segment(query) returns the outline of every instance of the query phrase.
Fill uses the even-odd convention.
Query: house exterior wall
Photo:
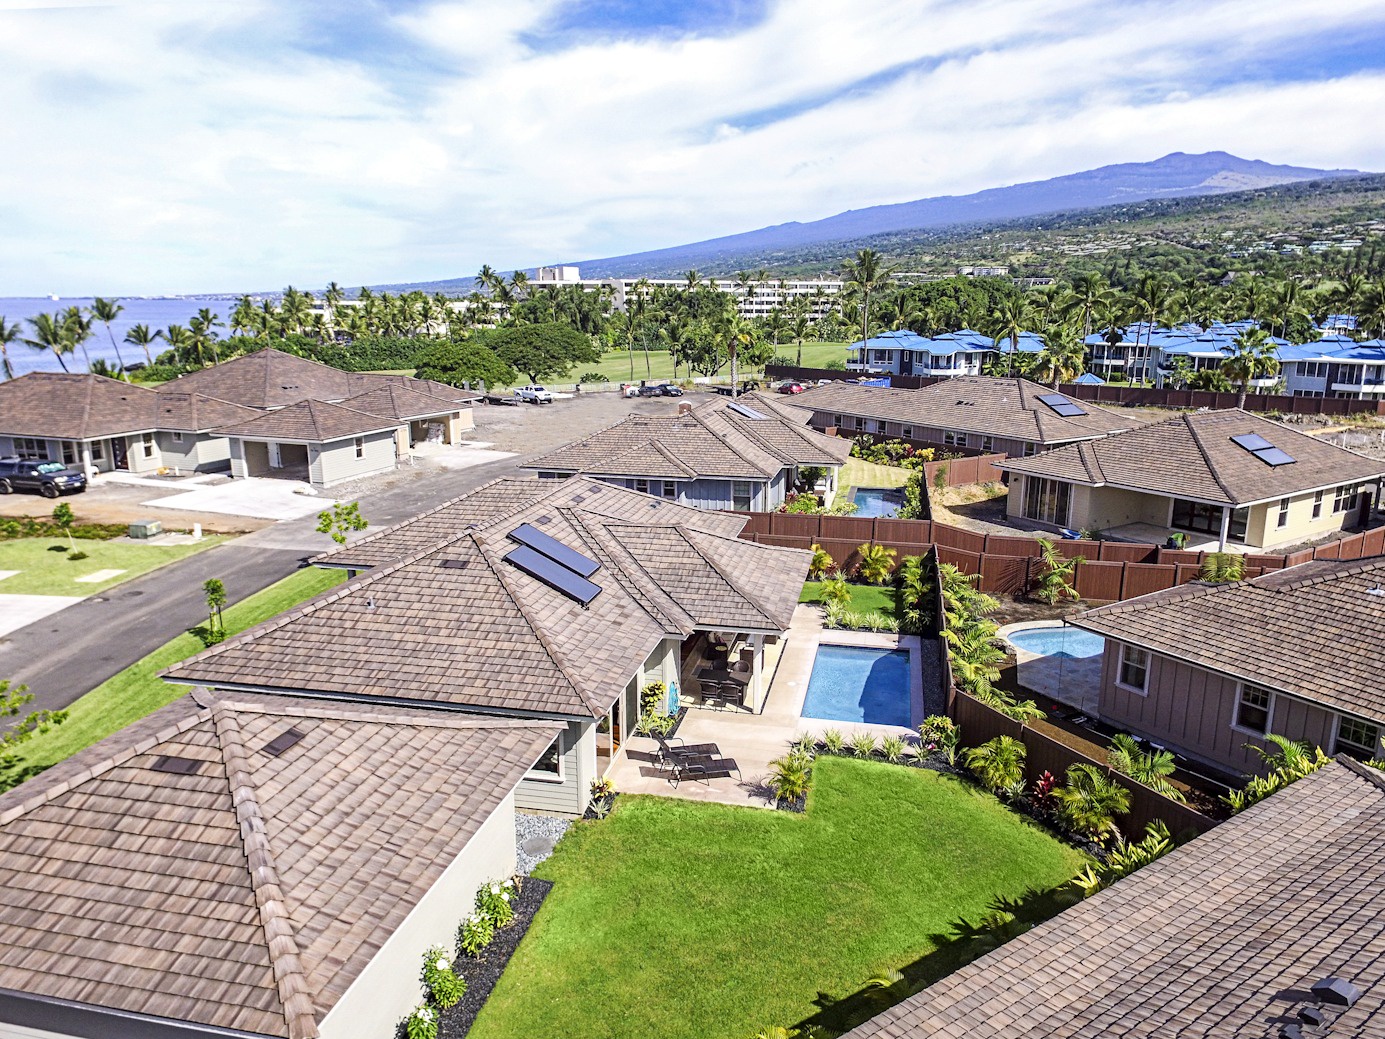
[[[1356,509],[1333,514],[1334,489],[1327,489],[1323,494],[1320,517],[1313,519],[1315,492],[1290,496],[1287,526],[1278,526],[1280,503],[1275,501],[1251,507],[1248,520],[1247,542],[1258,547],[1272,548],[1318,539],[1340,531],[1346,523],[1353,521],[1357,515]]]
[[[126,436],[128,471],[132,473],[155,472],[164,465],[159,448],[158,435],[152,432],[147,434]],[[146,443],[152,444],[152,452],[146,457]]]
[[[699,479],[685,482],[680,488],[679,502],[690,507],[712,510],[729,510],[733,507],[732,480]],[[751,481],[753,494],[752,511],[766,511],[764,505],[768,494],[766,481]]]
[[[966,433],[945,426],[927,423],[922,417],[917,423],[908,423],[856,416],[851,414],[814,411],[809,425],[820,433],[835,428],[844,435],[866,434],[919,441],[934,444],[941,448],[965,447],[989,453],[1003,453],[1012,457],[1022,457],[1042,449],[1043,445],[1021,439],[974,432]]]
[[[1149,739],[1194,760],[1237,773],[1262,774],[1267,770],[1259,755],[1246,744],[1268,748],[1266,741],[1233,725],[1240,686],[1234,679],[1167,657],[1151,654],[1146,689],[1144,696],[1117,683],[1121,643],[1107,639],[1103,660],[1099,703],[1102,722]],[[1269,730],[1332,751],[1336,722],[1332,711],[1278,694],[1273,699]]]
[[[61,1033],[23,1026],[10,1024],[0,1021],[0,1039],[80,1039],[68,1033]],[[111,1019],[109,1025],[115,1026],[115,1019]]]
[[[227,469],[230,464],[231,450],[229,438],[212,436],[204,433],[183,432],[181,443],[175,440],[175,434],[169,431],[160,431],[155,435],[164,467],[203,472]]]
[[[396,463],[396,447],[394,430],[387,430],[363,436],[363,457],[356,457],[355,438],[349,438],[323,445],[311,445],[309,453],[310,480],[314,485],[326,487],[352,479],[392,470]]]
[[[596,776],[596,723],[592,721],[573,721],[568,723],[567,730],[562,734],[563,746],[559,780],[533,773],[520,782],[515,793],[515,804],[518,808],[550,813],[577,816],[585,810],[589,797],[589,785]]]
[[[320,1039],[364,1039],[368,1037],[393,1035],[399,1021],[420,1001],[419,972],[424,952],[433,945],[441,945],[452,954],[458,923],[473,910],[476,890],[487,881],[506,879],[515,872],[515,797],[511,793],[490,815],[431,888],[416,905],[321,1022]]]
[[[1167,527],[1171,514],[1171,500],[1167,497],[1108,487],[1092,487],[1073,485],[1070,526],[1079,529],[1101,530],[1132,523],[1144,523]]]

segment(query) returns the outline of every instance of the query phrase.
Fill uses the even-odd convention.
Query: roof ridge
[[[392,705],[387,708],[372,701],[330,700],[285,694],[280,698],[294,701],[292,703],[266,702],[266,694],[252,694],[253,698],[217,694],[204,686],[198,686],[190,696],[209,701],[202,706],[224,705],[237,713],[292,718],[308,718],[466,730],[473,729],[521,729],[552,724],[538,719],[470,714],[434,709],[421,700],[417,706]]]
[[[674,464],[681,468],[688,474],[690,478],[695,478],[697,475],[694,469],[679,458],[670,450],[666,447],[657,439],[652,438],[648,442],[657,451]]]
[[[240,831],[261,924],[264,932],[271,964],[290,1039],[312,1039],[318,1035],[314,999],[307,980],[302,954],[295,938],[291,917],[268,838],[266,822],[251,779],[252,770],[234,709],[222,702],[211,708],[212,718],[226,769],[230,795]]]
[[[1310,560],[1296,566],[1267,571],[1245,583],[1274,592],[1289,591],[1354,575],[1377,567],[1385,562],[1385,555],[1376,555],[1353,560],[1328,559]],[[1309,574],[1278,585],[1268,584],[1263,586],[1257,583],[1264,578],[1273,578],[1301,566],[1306,566],[1313,563],[1328,564],[1321,568],[1326,572]],[[1335,563],[1344,564],[1339,568],[1333,569],[1330,565]]]
[[[1228,500],[1229,504],[1235,505],[1237,500],[1214,467],[1198,430],[1194,423],[1190,421],[1191,415],[1186,414],[1178,416],[1191,436],[1196,447],[1203,459],[1209,474]]]
[[[1345,767],[1359,778],[1363,779],[1375,786],[1385,793],[1385,770],[1374,768],[1345,754],[1339,754],[1335,756],[1335,761]]]
[[[693,540],[692,534],[705,533],[679,524],[674,528],[696,553],[739,595],[744,599],[773,627],[778,628],[777,622],[761,600],[746,590],[737,582],[732,580],[714,558]]]
[[[577,514],[570,518],[597,540],[603,552],[614,559],[617,553],[612,551],[603,538],[613,543],[619,555],[619,565],[615,571],[619,581],[632,589],[632,598],[658,624],[677,628],[681,634],[686,634],[674,614],[680,614],[695,626],[695,617],[671,595],[664,591],[655,575],[651,574],[639,558],[609,527],[616,525],[598,512],[585,513],[595,518],[591,523]],[[643,587],[639,581],[628,580],[627,566],[632,567],[647,579],[648,587]],[[635,526],[645,530],[668,529],[669,525],[658,526],[627,523],[618,523],[622,526]]]
[[[716,398],[688,413],[706,432],[752,467],[767,479],[772,479],[784,465],[776,455],[763,447],[756,438],[747,434],[729,419],[724,417],[724,413],[735,399]],[[751,446],[768,455],[778,464],[773,470],[766,470],[758,460],[752,460],[743,449],[738,450],[730,445],[728,435],[713,428],[708,419],[714,416],[721,420],[730,431],[750,442]],[[702,410],[706,410],[706,416],[698,413]],[[715,408],[710,405],[721,405]]]

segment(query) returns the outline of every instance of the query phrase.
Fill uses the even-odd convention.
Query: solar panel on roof
[[[502,558],[523,572],[565,595],[585,607],[601,592],[600,586],[566,568],[547,556],[527,546],[520,546]]]
[[[563,544],[549,535],[526,523],[512,530],[508,535],[511,540],[528,547],[555,561],[567,569],[585,578],[590,576],[600,568],[600,564],[579,552]]]
[[[1259,451],[1273,446],[1268,440],[1257,434],[1243,434],[1230,437],[1231,441],[1244,449],[1253,452]]]
[[[762,420],[767,419],[765,415],[751,408],[736,402],[733,402],[727,405],[732,410],[741,415],[747,418],[755,420]]]
[[[1066,417],[1080,416],[1087,414],[1085,410],[1068,398],[1060,394],[1051,393],[1038,395],[1037,399],[1059,415]]]
[[[1272,446],[1267,448],[1252,452],[1257,458],[1273,467],[1294,463],[1296,459],[1281,449]]]

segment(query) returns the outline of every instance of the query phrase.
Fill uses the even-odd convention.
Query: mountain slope
[[[1175,153],[1151,162],[1118,164],[1046,180],[988,189],[964,196],[944,196],[850,211],[817,221],[788,223],[696,243],[618,257],[580,261],[584,277],[674,274],[692,267],[713,265],[739,255],[764,253],[891,232],[993,222],[1057,212],[1148,200],[1224,193],[1298,181],[1357,175],[1359,171],[1310,169],[1242,159],[1221,151],[1195,155]]]

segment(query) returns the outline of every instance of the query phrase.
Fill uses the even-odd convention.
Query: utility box
[[[163,530],[161,522],[156,520],[133,521],[129,526],[129,536],[133,539],[149,539],[161,534]]]

